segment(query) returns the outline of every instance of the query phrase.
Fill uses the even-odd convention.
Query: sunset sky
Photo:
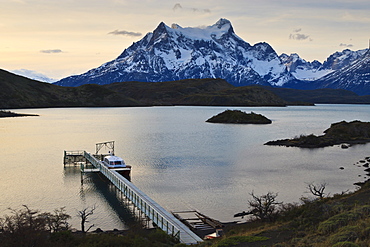
[[[184,27],[210,26],[222,17],[230,20],[237,35],[252,45],[263,41],[269,43],[277,53],[297,53],[307,61],[318,60],[322,62],[333,52],[347,49],[356,50],[368,48],[370,33],[370,0],[364,0],[205,0],[201,1],[143,0],[139,1],[127,0],[0,0],[1,7],[0,12],[0,68],[9,71],[23,69],[35,71],[55,79],[60,79],[73,74],[80,74],[116,58],[126,48],[143,37],[146,33],[152,32],[162,20],[169,26],[174,22]]]

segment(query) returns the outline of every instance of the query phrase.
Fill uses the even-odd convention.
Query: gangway
[[[100,171],[116,188],[122,192],[127,199],[128,199],[158,227],[168,234],[173,236],[179,239],[181,243],[190,244],[195,244],[203,241],[200,237],[193,232],[173,215],[167,211],[138,188],[115,170],[107,168],[103,163],[91,154],[85,151],[79,151],[78,153],[90,163],[92,164],[96,171]],[[65,155],[69,153],[65,151]]]

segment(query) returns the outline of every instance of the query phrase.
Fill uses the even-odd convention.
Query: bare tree
[[[93,226],[94,228],[94,224],[90,225],[86,231],[85,228],[85,224],[89,222],[88,220],[87,220],[89,216],[91,216],[94,212],[96,208],[96,206],[95,205],[90,208],[89,207],[82,209],[84,210],[78,211],[78,215],[81,219],[81,231],[84,233],[88,232]]]
[[[278,193],[269,192],[265,195],[257,196],[253,192],[249,194],[252,196],[252,199],[248,201],[249,206],[251,207],[251,211],[250,211],[253,215],[259,219],[264,220],[271,220],[273,217],[277,212],[277,205],[281,204],[281,202],[276,202],[276,198],[278,195]]]
[[[326,189],[327,184],[325,183],[318,184],[310,183],[306,185],[308,186],[307,187],[312,194],[320,199],[323,199],[326,195],[327,194],[323,191]]]
[[[54,210],[54,214],[52,213],[44,213],[39,216],[43,217],[46,221],[46,225],[48,229],[48,231],[53,232],[57,232],[63,230],[69,230],[70,228],[70,224],[66,221],[72,217],[66,213],[65,208],[66,207],[61,207],[60,209],[56,209]]]

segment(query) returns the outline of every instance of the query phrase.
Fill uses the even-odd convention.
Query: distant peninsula
[[[32,114],[25,114],[17,113],[9,111],[6,111],[0,110],[0,118],[11,117],[18,117],[33,116],[38,116],[40,115]]]
[[[285,139],[267,142],[265,145],[275,145],[291,147],[312,148],[316,148],[344,144],[352,145],[353,144],[362,144],[370,142],[370,122],[362,122],[357,120],[350,122],[343,121],[336,123],[331,124],[330,128],[324,131],[325,135],[317,136],[312,134],[310,135],[302,135],[298,137],[291,139]]]
[[[216,123],[220,123],[241,124],[271,124],[272,122],[271,120],[260,114],[257,114],[253,112],[249,113],[244,112],[239,110],[227,110],[225,111],[212,117],[205,122]]]

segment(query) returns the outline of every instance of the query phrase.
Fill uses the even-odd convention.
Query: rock
[[[285,139],[274,141],[270,141],[264,144],[267,145],[279,145],[291,147],[312,148],[317,148],[337,145],[341,145],[342,148],[347,148],[355,144],[362,144],[370,142],[370,122],[362,122],[355,120],[357,121],[347,122],[344,121],[340,122],[331,124],[330,128],[324,131],[324,135],[317,136],[313,134],[307,135],[301,135],[298,137],[290,139]],[[365,163],[365,161],[361,161],[359,162]]]
[[[345,168],[343,167],[338,168],[342,170]]]
[[[349,145],[347,144],[342,144],[341,147],[343,149],[348,149],[349,147]]]
[[[369,163],[366,163],[362,166],[365,167],[369,167]]]
[[[216,123],[221,123],[242,124],[271,124],[272,122],[271,120],[260,114],[257,114],[252,112],[249,114],[245,112],[243,112],[239,110],[227,110],[225,111],[212,117],[205,122]]]

